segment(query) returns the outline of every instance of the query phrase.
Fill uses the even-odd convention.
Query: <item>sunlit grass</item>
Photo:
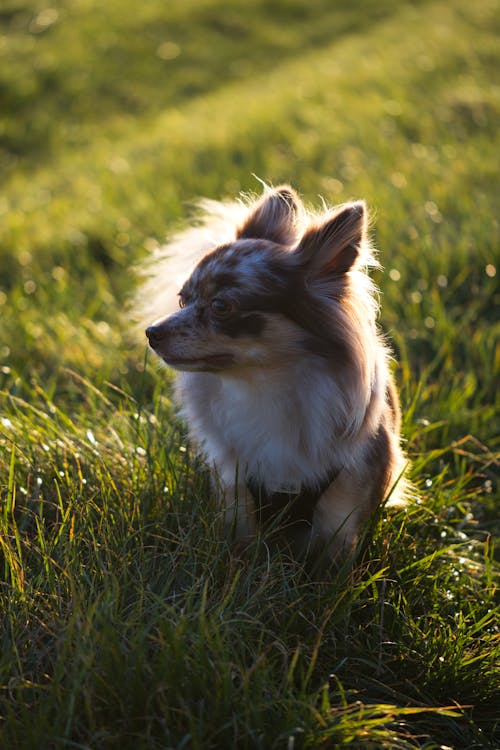
[[[86,737],[89,743],[118,741],[173,744],[190,735],[193,746],[230,746],[236,736],[250,746],[295,736],[299,742],[365,742],[374,747],[420,747],[412,735],[424,726],[444,742],[448,731],[470,739],[459,705],[475,707],[488,720],[498,682],[493,652],[498,648],[495,622],[492,549],[474,532],[469,478],[447,479],[445,472],[435,478],[422,502],[408,510],[383,511],[367,552],[356,568],[316,582],[298,564],[262,546],[239,559],[220,538],[220,518],[196,473],[186,485],[186,452],[174,427],[169,401],[155,398],[155,411],[112,389],[105,393],[76,378],[86,418],[72,419],[47,397],[45,409],[28,403],[45,395],[32,393],[29,401],[13,400],[11,425],[23,449],[18,456],[13,448],[2,525],[4,560],[4,656],[2,680],[11,698],[5,705],[5,738],[13,747],[51,737]]]
[[[497,596],[498,474],[498,206],[498,2],[396,4],[388,1],[335,9],[323,1],[268,3],[164,2],[59,2],[51,7],[14,0],[0,14],[0,91],[6,102],[0,116],[0,311],[2,326],[0,338],[0,744],[6,748],[289,748],[308,747],[419,748],[497,748],[500,645]],[[381,508],[353,568],[317,578],[263,539],[244,552],[237,552],[220,537],[221,520],[201,466],[191,452],[172,405],[168,373],[144,356],[144,345],[133,337],[126,307],[135,283],[134,265],[192,212],[192,202],[201,195],[218,198],[260,188],[252,173],[272,182],[291,181],[310,202],[365,198],[374,212],[373,230],[384,271],[376,276],[382,290],[382,323],[397,353],[395,369],[404,408],[404,432],[418,498],[407,509]]]

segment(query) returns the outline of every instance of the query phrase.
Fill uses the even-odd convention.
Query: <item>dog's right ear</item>
[[[367,229],[367,213],[364,201],[359,201],[342,205],[325,217],[321,223],[311,226],[304,234],[294,253],[300,260],[306,271],[307,276],[312,280],[323,280],[327,278],[343,275],[354,267],[361,253],[362,246],[366,239]]]
[[[301,208],[301,202],[294,190],[289,185],[282,185],[265,193],[253,206],[249,214],[237,231],[237,239],[266,239],[282,245],[291,245],[296,242],[298,231],[297,227]]]

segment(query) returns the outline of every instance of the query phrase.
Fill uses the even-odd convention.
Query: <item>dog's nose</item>
[[[151,346],[158,345],[165,337],[165,333],[161,326],[157,325],[152,325],[146,329],[145,333]]]

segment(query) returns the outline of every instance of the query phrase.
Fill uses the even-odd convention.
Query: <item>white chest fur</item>
[[[333,467],[339,468],[349,462],[351,447],[344,437],[353,405],[346,402],[333,376],[324,368],[312,369],[309,362],[307,367],[300,364],[286,370],[270,370],[257,372],[253,378],[221,377],[199,373],[184,373],[179,377],[177,389],[184,416],[188,422],[192,436],[202,448],[209,462],[215,464],[222,479],[227,482],[233,482],[236,469],[259,477],[269,488],[287,484],[320,482]]]

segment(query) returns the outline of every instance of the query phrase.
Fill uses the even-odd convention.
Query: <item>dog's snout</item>
[[[147,328],[145,332],[149,342],[151,346],[158,345],[163,341],[166,336],[166,332],[164,328],[160,325],[152,325]]]

